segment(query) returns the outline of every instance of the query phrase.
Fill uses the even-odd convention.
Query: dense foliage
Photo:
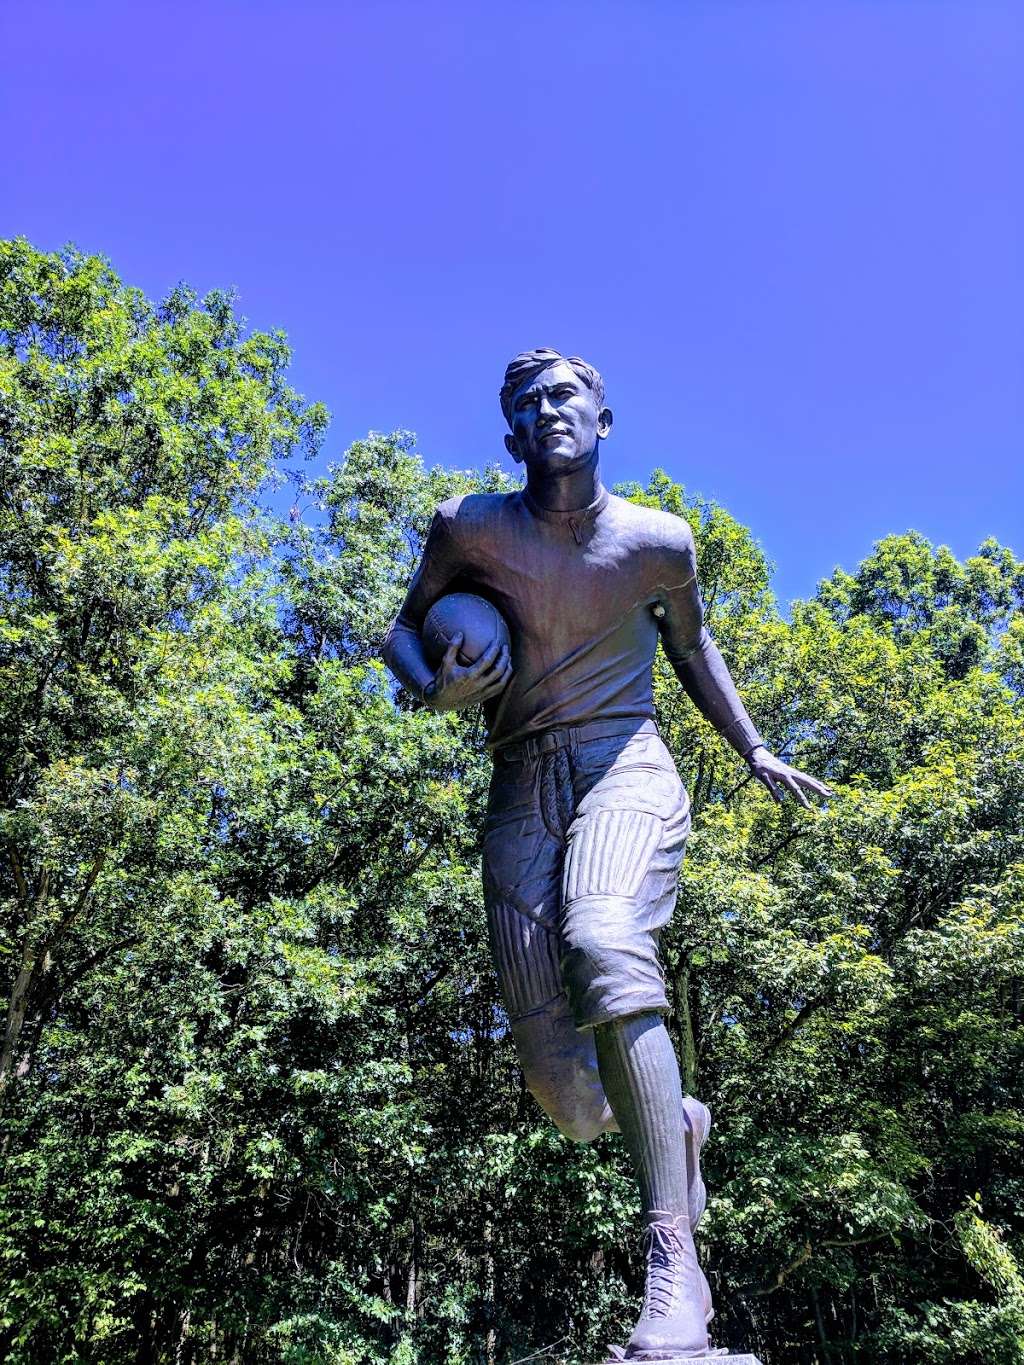
[[[284,338],[241,331],[227,297],[177,290],[159,307],[122,285],[102,260],[0,245],[0,972],[7,1014],[1,1063],[0,1349],[9,1362],[498,1362],[591,1359],[628,1324],[638,1277],[632,1188],[618,1138],[575,1147],[549,1127],[521,1086],[489,968],[477,880],[479,815],[487,770],[475,717],[431,716],[395,695],[377,655],[435,502],[459,489],[505,486],[500,472],[427,471],[405,436],[370,436],[320,479],[302,482],[287,521],[267,512],[265,492],[293,458],[317,449],[326,418],[288,389]],[[770,596],[768,565],[746,530],[660,473],[629,493],[687,517],[696,530],[711,624],[752,711],[773,744],[838,790],[825,811],[774,807],[657,665],[662,727],[694,799],[695,825],[666,952],[675,1005],[672,1022],[689,1084],[715,1111],[704,1244],[719,1307],[718,1338],[775,1362],[1024,1362],[1024,565],[993,542],[964,563],[913,533],[886,538],[853,574],[838,572],[784,620]]]

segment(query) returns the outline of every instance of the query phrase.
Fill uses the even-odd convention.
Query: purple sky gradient
[[[234,285],[252,325],[284,327],[295,349],[293,381],[335,414],[323,463],[368,429],[413,428],[426,460],[465,466],[503,457],[497,390],[509,355],[539,343],[582,354],[603,370],[617,423],[603,461],[607,481],[644,476],[659,463],[691,489],[717,498],[752,529],[776,565],[779,597],[807,595],[836,562],[852,567],[881,535],[912,526],[964,555],[991,533],[1024,552],[1024,9],[1017,0],[686,0],[361,3],[22,3],[0,15],[0,116],[4,132],[0,235],[24,234],[47,250],[67,242],[108,255],[123,278],[158,296],[181,278],[201,289]]]

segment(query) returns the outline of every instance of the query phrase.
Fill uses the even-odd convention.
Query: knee
[[[579,1027],[596,1026],[610,1019],[651,1011],[661,1014],[668,1008],[655,931],[634,924],[635,905],[624,898],[606,898],[573,904],[566,915],[562,972],[575,1021]]]
[[[598,1121],[582,1121],[576,1118],[568,1121],[555,1122],[559,1132],[570,1141],[581,1144],[589,1144],[606,1131],[605,1123]]]
[[[607,923],[607,903],[592,906],[594,913],[590,915],[578,913],[577,907],[572,907],[563,927],[563,946],[560,966],[563,982],[574,1008],[581,994],[586,991],[595,978],[610,974],[619,966],[622,956],[618,941],[623,936]]]
[[[546,1009],[513,1021],[512,1029],[527,1088],[562,1134],[574,1142],[586,1143],[594,1140],[614,1121],[600,1079],[593,1030],[578,1031],[569,1012],[568,1002],[563,993]]]
[[[568,1107],[563,1104],[548,1106],[542,1102],[542,1106],[561,1134],[572,1142],[586,1144],[592,1142],[607,1130],[612,1119],[610,1108],[604,1103],[600,1108],[593,1104],[589,1105]]]
[[[526,1075],[527,1088],[563,1136],[574,1142],[586,1144],[592,1142],[604,1132],[615,1126],[611,1110],[602,1090],[585,1092],[575,1091],[555,1091],[539,1077]]]

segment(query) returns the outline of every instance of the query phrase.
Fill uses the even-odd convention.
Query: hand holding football
[[[452,593],[436,602],[425,618],[421,634],[426,660],[437,670],[434,680],[425,690],[424,701],[435,710],[458,710],[489,699],[503,690],[511,676],[510,637],[506,621],[492,604],[474,594]]]

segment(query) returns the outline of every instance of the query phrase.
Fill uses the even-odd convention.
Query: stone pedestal
[[[748,1354],[738,1355],[729,1355],[724,1352],[712,1351],[710,1355],[667,1355],[660,1361],[644,1361],[642,1365],[687,1365],[688,1360],[698,1365],[703,1361],[707,1362],[714,1361],[714,1365],[761,1365],[757,1356]],[[624,1355],[609,1355],[608,1360],[598,1361],[598,1365],[628,1365]]]
[[[708,1355],[680,1357],[675,1356],[661,1360],[647,1360],[641,1365],[686,1365],[690,1362],[694,1365],[709,1365],[710,1361],[717,1365],[761,1365],[760,1360],[750,1353],[730,1354],[714,1351]],[[612,1354],[604,1361],[598,1363],[598,1365],[626,1365],[624,1356]]]

